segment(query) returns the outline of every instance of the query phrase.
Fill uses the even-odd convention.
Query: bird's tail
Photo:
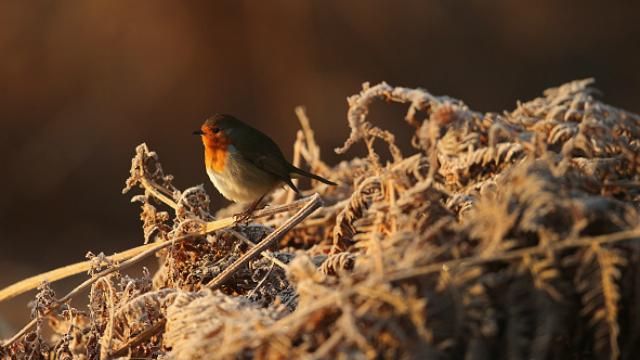
[[[326,184],[331,185],[337,185],[337,184],[320,176],[311,173],[291,165],[291,173],[292,177],[299,177],[303,176],[314,179]]]

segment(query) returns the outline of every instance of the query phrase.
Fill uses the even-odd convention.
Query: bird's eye
[[[221,129],[218,127],[214,127],[212,130],[213,133],[218,133]]]

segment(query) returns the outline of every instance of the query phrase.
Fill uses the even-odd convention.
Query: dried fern
[[[104,358],[114,356],[165,358],[395,358],[540,359],[592,358],[631,359],[640,351],[640,228],[640,155],[640,116],[600,102],[589,78],[549,89],[541,97],[519,104],[512,112],[482,114],[469,109],[462,101],[416,89],[364,84],[362,91],[348,99],[350,135],[338,152],[343,154],[362,143],[369,156],[347,160],[333,167],[323,162],[307,115],[302,108],[296,110],[301,126],[294,149],[294,163],[339,180],[337,188],[313,182],[311,191],[321,194],[325,205],[269,248],[256,248],[289,214],[276,212],[253,223],[204,235],[201,231],[206,221],[219,227],[230,223],[215,218],[237,211],[233,206],[212,215],[209,198],[200,185],[180,191],[163,171],[156,154],[143,145],[138,146],[125,192],[141,185],[144,193],[133,198],[141,203],[144,241],[159,242],[197,233],[189,242],[173,242],[159,254],[159,270],[133,278],[121,274],[115,259],[99,255],[92,259],[93,283],[87,312],[59,304],[49,286],[44,284],[34,303],[35,329],[0,349],[1,357]],[[412,143],[415,153],[404,157],[392,132],[372,124],[367,117],[371,104],[379,100],[403,103],[409,107],[402,122],[415,129]],[[295,199],[293,194],[277,190],[270,199],[278,207]],[[373,146],[381,139],[391,154],[386,164]],[[215,292],[206,288],[223,274]]]

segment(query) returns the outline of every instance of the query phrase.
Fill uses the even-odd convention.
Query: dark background
[[[530,100],[544,89],[573,79],[594,76],[608,103],[639,112],[640,65],[640,2],[609,1],[423,1],[268,1],[182,2],[94,0],[90,1],[4,1],[0,3],[0,149],[2,169],[0,179],[0,287],[30,275],[82,259],[87,251],[111,253],[143,243],[137,207],[121,194],[135,146],[144,141],[159,154],[166,171],[175,175],[179,188],[205,183],[210,193],[215,193],[204,172],[201,144],[190,134],[207,116],[216,112],[232,113],[272,135],[289,156],[298,124],[292,110],[297,105],[306,105],[325,158],[333,163],[341,159],[331,151],[347,137],[346,97],[359,91],[363,81],[424,88],[438,95],[445,94],[462,99],[476,111],[499,111],[513,109],[517,99]],[[377,106],[371,115],[406,141],[409,129],[402,122],[403,106]],[[27,317],[25,296],[0,306],[0,337],[6,324],[14,328]],[[215,196],[215,208],[227,203]]]

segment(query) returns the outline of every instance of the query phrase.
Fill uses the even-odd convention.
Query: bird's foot
[[[243,224],[241,223],[247,224],[251,218],[252,212],[253,214],[253,209],[247,209],[247,210],[240,213],[234,215],[234,218],[235,224]]]
[[[255,201],[244,211],[240,213],[234,215],[236,225],[237,224],[244,223],[248,223],[251,218],[253,213],[257,209],[259,204],[266,194],[264,195],[263,195]]]

